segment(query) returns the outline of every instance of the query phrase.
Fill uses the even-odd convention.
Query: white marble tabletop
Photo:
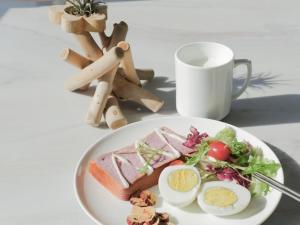
[[[145,86],[166,100],[166,105],[159,113],[153,114],[144,109],[138,110],[135,104],[126,105],[124,111],[130,122],[168,115],[175,115],[175,91],[173,54],[176,48],[185,42],[200,41],[214,41],[226,44],[234,50],[237,58],[250,58],[253,63],[253,75],[250,86],[245,94],[233,103],[232,111],[225,121],[241,127],[265,141],[278,155],[283,165],[287,185],[300,191],[300,65],[300,1],[254,0],[250,1],[228,0],[224,1],[198,0],[163,0],[159,1],[126,1],[109,3],[109,31],[114,23],[124,19],[129,25],[128,40],[131,44],[135,62],[138,67],[155,68],[156,78]],[[58,55],[62,48],[67,47],[80,51],[78,45],[71,35],[62,32],[60,28],[49,23],[47,15],[47,6],[37,8],[17,8],[6,11],[0,22],[0,224],[11,225],[46,225],[50,224],[63,225],[90,225],[94,224],[81,210],[74,197],[72,183],[74,168],[85,148],[110,131],[106,128],[94,128],[84,124],[83,119],[91,99],[90,93],[82,94],[70,93],[63,89],[63,81],[77,70],[59,59]],[[279,206],[272,216],[264,224],[266,225],[300,225],[300,205],[284,196]],[[237,76],[236,84],[241,84],[241,78]]]

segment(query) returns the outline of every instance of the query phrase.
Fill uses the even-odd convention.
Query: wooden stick
[[[61,59],[80,69],[82,69],[89,65],[90,64],[94,62],[90,60],[71,49],[69,48],[64,48],[60,54]],[[149,81],[153,79],[154,75],[154,71],[151,69],[141,69],[137,68],[136,70],[135,68],[138,77],[139,77],[140,80],[145,80]],[[118,68],[118,73],[123,76],[126,77],[126,76],[122,68]]]
[[[62,59],[80,69],[81,69],[87,66],[92,63],[94,62],[90,60],[71,49],[67,48],[63,50],[60,55]],[[143,69],[137,68],[136,71],[139,78],[141,80],[151,81],[154,77],[154,70],[150,69]],[[122,68],[118,68],[118,73],[124,77],[126,76]],[[72,59],[68,57],[75,57],[73,58]],[[74,56],[73,54],[74,51]],[[78,61],[80,62],[75,62]]]
[[[126,37],[128,30],[128,25],[123,21],[122,21],[118,24],[114,24],[114,28],[111,36],[109,46],[108,44],[107,50],[110,50],[111,48],[116,46],[120,41],[124,41],[126,38]]]
[[[83,56],[76,52],[71,49],[67,48],[66,48],[61,52],[60,56],[63,60],[80,69],[82,69],[86,67],[87,66],[92,63],[92,61]],[[88,84],[84,86],[78,89],[82,90],[80,91],[85,91],[89,88],[89,84]]]
[[[95,61],[100,58],[103,54],[102,50],[99,47],[89,32],[84,32],[80,34],[74,34],[74,35],[79,42],[81,47],[84,51],[88,59]]]
[[[72,91],[73,91],[82,87],[83,86],[88,84],[95,79],[96,79],[102,76],[114,68],[119,65],[121,58],[123,57],[124,53],[122,49],[118,47],[114,47],[109,51],[102,57],[88,66],[81,70],[77,75],[70,78],[65,82],[65,89]]]
[[[110,37],[107,36],[104,31],[103,32],[99,32],[99,34],[102,45],[103,48],[107,48],[109,44],[110,40]]]
[[[69,48],[64,48],[60,54],[61,59],[80,69],[82,69],[86,67],[87,66],[92,63],[92,61],[81,55],[73,50]]]
[[[115,23],[114,26],[111,36],[109,38],[104,32],[100,32],[99,34],[102,44],[102,46],[108,50],[112,49],[111,48],[116,46],[120,41],[124,41],[126,37],[128,30],[128,25],[123,21],[122,20],[119,24]]]
[[[112,84],[117,70],[117,66],[103,76],[99,82],[96,89],[87,114],[85,121],[89,124],[93,126],[99,126],[101,121],[102,114],[106,105],[108,96],[109,96],[112,90]]]
[[[135,69],[138,76],[140,80],[144,80],[151,81],[154,77],[154,70],[150,69]]]
[[[164,102],[164,101],[150,92],[128,81],[122,76],[118,73],[117,72],[113,86],[113,91],[117,97],[123,100],[127,100],[136,102],[143,105],[149,109],[154,112],[156,112],[163,106]]]
[[[61,59],[80,69],[82,69],[89,65],[90,64],[94,62],[90,60],[71,49],[67,48],[64,48],[60,54]],[[138,76],[140,80],[145,80],[149,81],[153,79],[154,75],[154,71],[151,69],[136,69],[137,76]],[[118,68],[118,73],[123,76],[126,77],[126,76],[122,68]],[[85,90],[88,88],[88,84],[85,88],[83,87],[79,89],[81,90]]]
[[[129,122],[127,120],[124,116],[119,106],[118,101],[116,97],[112,95],[110,95],[107,100],[106,107],[104,112],[104,116],[107,124],[109,128],[114,129],[116,129],[125,125]]]
[[[121,61],[120,65],[123,69],[124,74],[125,74],[127,79],[133,83],[140,86],[141,85],[140,80],[137,74],[135,69],[131,52],[130,47],[130,46],[127,42],[123,41],[120,42],[116,45],[124,50],[124,56]]]

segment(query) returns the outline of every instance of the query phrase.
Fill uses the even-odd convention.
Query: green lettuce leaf
[[[247,174],[260,173],[270,177],[274,177],[280,167],[280,165],[272,160],[269,160],[264,158],[260,155],[254,154],[256,155],[250,155],[248,161],[249,165],[243,170],[243,174]]]
[[[229,127],[226,127],[215,135],[214,139],[221,141],[229,146],[231,151],[231,155],[232,155],[239,160],[240,157],[241,159],[241,163],[248,160],[248,155],[244,155],[248,152],[249,152],[249,147],[247,143],[238,141],[236,137],[236,133],[234,129]]]
[[[215,135],[215,139],[216,139],[223,142],[228,145],[230,146],[232,142],[236,141],[236,133],[234,129],[229,127],[227,127],[225,128],[220,131]]]
[[[234,140],[229,146],[231,150],[231,154],[236,157],[240,157],[246,155],[249,150],[249,148],[247,144],[243,142],[241,142]]]
[[[198,144],[196,147],[197,151],[190,157],[188,157],[185,164],[188,165],[193,165],[193,166],[199,163],[206,155],[209,150],[209,147],[208,140],[202,140],[201,144]]]
[[[259,181],[253,178],[252,177],[252,182],[251,184],[250,191],[253,197],[254,196],[263,196],[267,194],[270,190],[270,186],[267,184]]]

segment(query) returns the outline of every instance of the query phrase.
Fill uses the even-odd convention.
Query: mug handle
[[[235,88],[235,90],[233,90],[232,96],[232,100],[234,100],[238,98],[246,89],[250,81],[251,76],[252,72],[252,62],[250,60],[246,59],[238,59],[234,60],[234,68],[241,65],[246,65],[247,69],[247,76],[241,88]]]

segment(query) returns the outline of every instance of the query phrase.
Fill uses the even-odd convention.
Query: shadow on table
[[[175,81],[167,79],[169,78],[167,77],[155,77],[152,81],[144,83],[143,87],[147,90],[151,92],[159,97],[164,100],[165,103],[161,109],[157,114],[164,115],[171,115],[176,113],[175,102]],[[146,108],[136,103],[127,101],[128,102],[121,102],[120,104],[123,111],[125,115],[128,120],[128,122],[135,122],[139,121],[144,117],[145,117],[150,115],[154,113],[152,112]]]
[[[277,208],[270,218],[262,225],[280,225],[284,224],[293,225],[299,225],[300,221],[300,203],[299,203],[292,199],[283,195],[281,200]],[[299,177],[300,171],[300,165],[291,157],[283,151],[272,145],[267,143],[267,144],[276,154],[281,161],[285,177],[285,185],[299,192],[300,190],[300,181]]]
[[[241,127],[246,126],[258,126],[263,125],[272,124],[293,123],[300,122],[300,95],[294,94],[289,94],[287,95],[281,95],[262,97],[252,98],[240,99],[233,101],[232,106],[231,112],[224,120],[224,121]]]
[[[234,101],[231,113],[225,119],[225,121],[240,126],[252,126],[268,124],[300,122],[300,95],[279,95],[281,96],[276,96],[257,98],[241,99]],[[160,76],[161,77],[156,77],[150,82],[145,83],[144,87],[160,97],[165,101],[165,105],[163,107],[158,113],[164,115],[169,115],[177,113],[176,112],[175,80],[170,80],[166,77]],[[276,75],[269,73],[256,73],[258,74],[253,74],[250,80],[249,88],[257,89],[272,88],[277,85],[283,85],[288,83],[288,80],[281,79],[281,75]],[[129,109],[139,108],[143,112],[138,115],[136,113],[137,118],[133,117],[131,121],[138,121],[146,115],[152,113],[142,107],[141,107],[134,103],[126,104],[125,108]],[[242,75],[234,79],[234,85],[239,87],[243,84],[244,76]]]
[[[145,82],[142,87],[151,92],[159,97],[164,100],[164,104],[158,114],[163,115],[170,115],[176,113],[175,102],[175,81],[171,80],[170,81],[168,77],[162,76],[152,78],[154,79],[149,82]],[[144,117],[148,116],[154,113],[150,111],[150,110],[136,103],[128,101],[124,102],[120,101],[120,106],[129,123],[139,121]],[[96,87],[97,86],[93,85],[88,90],[83,92],[79,91],[73,92],[75,93],[92,97],[94,94]]]
[[[176,113],[175,98],[175,92],[176,94],[175,87],[175,82],[174,80],[170,80],[168,79],[170,78],[161,76],[162,77],[156,77],[150,82],[145,83],[144,87],[151,92],[155,94],[165,101],[164,105],[160,111],[158,112],[161,114],[167,114]]]
[[[287,95],[282,95],[261,97],[240,99],[233,101],[231,112],[223,121],[239,126],[257,126],[271,124],[293,123],[300,122],[300,95],[294,94],[289,94]],[[159,76],[154,78],[151,82],[147,82],[143,85],[145,89],[150,91],[161,98],[166,102],[158,114],[163,115],[171,115],[176,113],[175,84],[175,80],[169,80],[169,78],[164,76]],[[141,105],[131,102],[121,102],[120,105],[129,122],[135,122],[140,120],[144,117],[151,115],[153,113]],[[252,81],[252,86],[258,88],[262,88],[266,86],[270,87],[275,84],[275,78],[268,75],[261,75],[259,76],[254,76]],[[76,93],[89,96],[93,96],[95,90],[95,86],[92,86],[87,92],[76,92]]]
[[[260,73],[252,74],[248,88],[257,89],[272,88],[277,85],[279,85],[288,84],[288,80],[286,80],[282,79],[280,74],[275,75],[267,72],[265,73]],[[236,87],[240,88],[243,85],[246,75],[241,75],[233,79],[233,86]]]

